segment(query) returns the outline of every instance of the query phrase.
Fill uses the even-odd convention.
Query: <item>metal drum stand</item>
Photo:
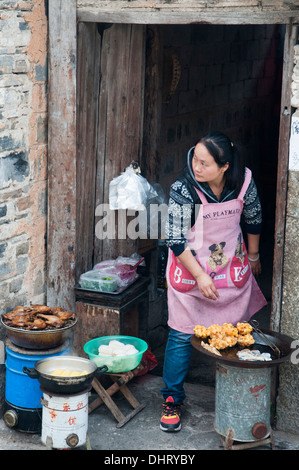
[[[238,450],[250,448],[270,443],[273,450],[274,446],[274,441],[270,421],[271,383],[271,368],[261,368],[257,369],[233,367],[216,363],[216,384],[215,407],[215,421],[214,425],[216,432],[226,439],[221,438],[223,445],[226,450]],[[243,442],[242,444],[234,444],[234,441]]]
[[[206,349],[202,343],[202,339],[195,336],[191,338],[192,345],[202,353],[214,359],[216,364],[215,417],[215,431],[221,436],[221,440],[226,450],[237,449],[246,449],[270,443],[273,450],[274,440],[270,422],[271,382],[271,370],[289,359],[292,352],[291,344],[293,339],[285,335],[273,331],[259,330],[252,333],[255,343],[251,348],[270,353],[272,360],[266,362],[256,361],[240,360],[237,355],[238,347],[221,350],[221,355],[217,355]],[[235,445],[234,441],[243,442]]]

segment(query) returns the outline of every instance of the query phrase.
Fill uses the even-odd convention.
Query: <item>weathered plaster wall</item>
[[[292,78],[292,94],[291,103],[294,108],[298,108],[299,110],[299,45],[298,43],[295,47],[294,64],[294,66]]]
[[[47,21],[45,0],[3,0],[0,9],[0,312],[5,312],[19,304],[40,303],[45,302],[45,248],[46,214],[47,164]],[[0,330],[0,339],[4,332]]]
[[[287,206],[285,247],[283,277],[283,293],[281,323],[281,332],[290,336],[299,342],[299,315],[298,262],[299,260],[296,245],[298,240],[299,226],[299,171],[298,170],[290,170],[288,176],[288,193]],[[298,432],[299,428],[299,400],[298,396],[299,384],[299,354],[297,351],[299,347],[298,343],[295,348],[290,362],[280,367],[279,374],[279,388],[277,405],[278,427],[282,429],[288,429]],[[295,46],[295,55],[292,88],[292,97],[291,102],[293,107],[298,109],[293,116],[299,118],[299,44]],[[299,154],[299,148],[294,150]]]

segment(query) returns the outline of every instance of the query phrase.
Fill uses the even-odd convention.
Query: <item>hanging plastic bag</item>
[[[149,199],[159,196],[152,186],[140,173],[140,167],[136,167],[136,163],[132,162],[130,166],[126,168],[124,172],[110,182],[109,189],[109,204],[111,210],[127,209],[134,210],[144,210],[147,202]]]
[[[155,197],[149,198],[146,205],[147,219],[147,232],[145,237],[154,238],[165,238],[165,229],[166,223],[168,219],[168,201],[166,195],[162,186],[158,183],[152,183],[152,187],[153,187],[157,194]],[[143,230],[141,226],[140,231]]]

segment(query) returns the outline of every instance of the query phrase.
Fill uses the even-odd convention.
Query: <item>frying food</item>
[[[246,335],[251,333],[253,328],[252,327],[249,323],[244,323],[238,322],[236,328],[237,326],[238,333],[241,335]]]
[[[242,347],[247,347],[251,345],[255,342],[251,334],[252,328],[251,324],[245,323],[241,323],[239,322],[236,327],[230,323],[224,323],[223,325],[213,324],[207,328],[198,324],[194,328],[195,337],[196,336],[203,339],[208,338],[208,342],[210,347],[219,350],[225,349],[234,346],[238,344]],[[203,342],[201,343],[206,345],[208,343]],[[214,352],[212,348],[210,352]]]
[[[226,335],[234,337],[237,337],[238,335],[238,329],[231,324],[229,323],[224,323],[222,326],[223,329]]]
[[[239,335],[238,338],[238,343],[240,346],[244,346],[247,347],[251,345],[255,342],[251,334],[247,334],[243,335]]]
[[[86,375],[89,373],[85,370],[81,372],[77,371],[73,371],[66,369],[60,369],[62,368],[52,371],[50,375],[57,376],[69,377]]]
[[[219,356],[221,356],[221,353],[213,346],[209,344],[204,342],[203,340],[201,343],[201,345],[202,347],[215,354]]]
[[[237,342],[237,338],[232,336],[229,336],[224,334],[221,336],[209,338],[209,344],[213,346],[218,350],[225,349],[225,348],[234,346]]]
[[[210,337],[219,336],[223,334],[223,331],[221,326],[217,324],[213,324],[209,327],[208,328],[208,334]]]
[[[205,338],[207,338],[209,335],[208,329],[206,327],[198,325],[197,324],[194,328],[195,335],[198,337]]]
[[[50,307],[42,305],[33,305],[29,307],[18,306],[12,311],[2,315],[2,319],[5,325],[26,330],[45,330],[62,328],[68,326],[75,320],[75,316],[72,312],[68,312],[60,307]]]

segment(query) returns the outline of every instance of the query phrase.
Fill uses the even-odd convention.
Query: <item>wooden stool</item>
[[[104,388],[98,379],[95,376],[91,384],[99,397],[94,400],[89,406],[89,414],[96,408],[104,403],[111,412],[118,422],[117,427],[121,427],[134,417],[135,415],[145,407],[145,404],[140,404],[125,384],[135,377],[137,373],[144,369],[144,366],[140,363],[136,368],[131,371],[122,373],[104,374],[109,376],[115,383],[107,389]],[[122,413],[111,397],[118,391],[120,391],[134,409],[133,411],[126,416]]]

